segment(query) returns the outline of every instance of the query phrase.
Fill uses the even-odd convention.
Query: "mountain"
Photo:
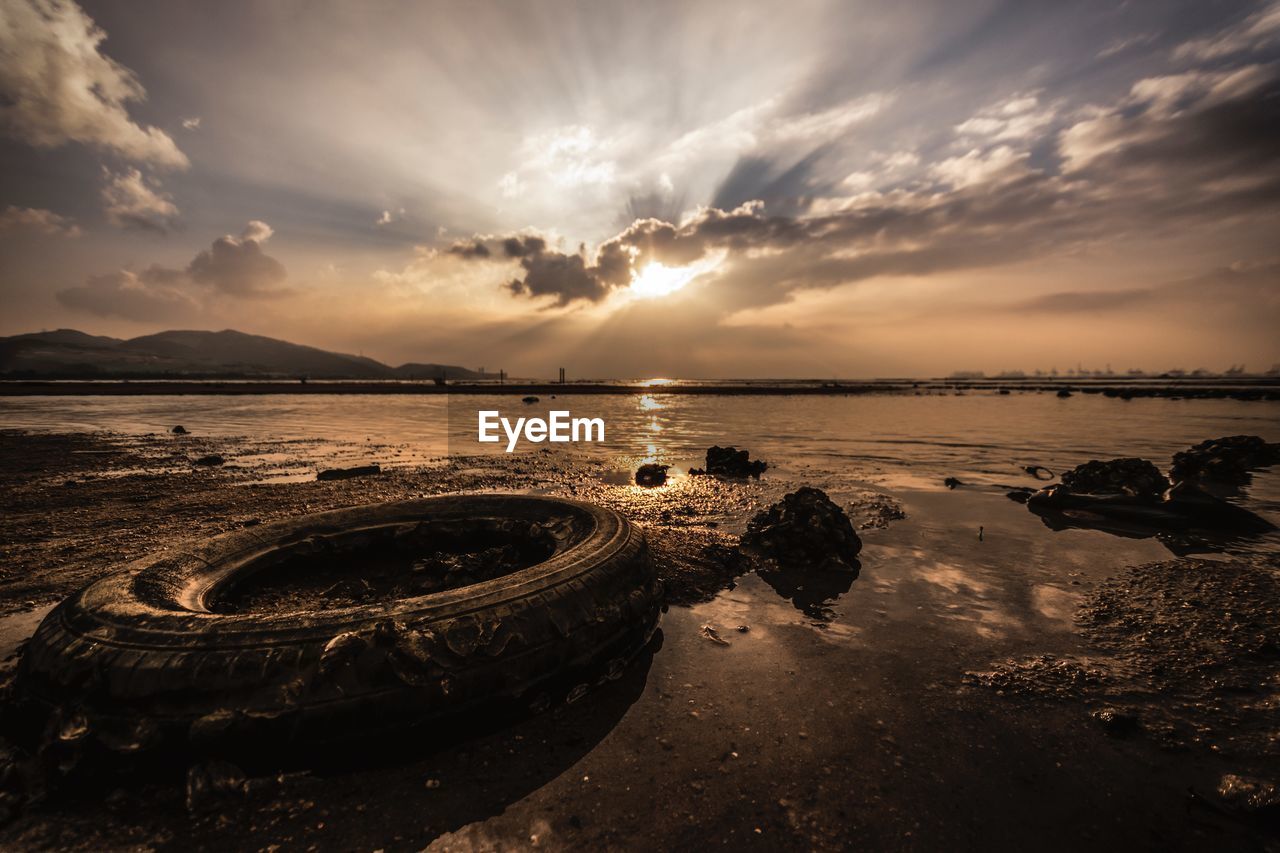
[[[391,368],[372,359],[326,351],[264,337],[227,330],[219,332],[195,331],[168,331],[124,341],[117,348],[153,355],[159,358],[193,365],[198,369],[216,369],[239,375],[267,375],[312,376],[318,378],[339,378],[381,379],[390,377]]]
[[[121,343],[121,339],[104,336],[96,336],[70,329],[60,329],[52,331],[17,335],[9,338],[0,338],[4,341],[22,341],[26,340],[51,344],[59,344],[69,346],[86,346],[90,347],[111,346]]]
[[[453,365],[407,363],[396,369],[370,358],[328,351],[237,331],[168,331],[126,340],[86,334],[75,330],[61,329],[50,332],[30,333],[0,339],[0,377],[9,378],[265,378],[364,379],[480,379],[484,374]]]

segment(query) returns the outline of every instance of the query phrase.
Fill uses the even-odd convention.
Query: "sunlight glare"
[[[636,297],[649,299],[664,296],[681,289],[698,273],[694,269],[678,267],[668,267],[660,263],[652,262],[643,268],[633,279],[630,285],[631,293]]]
[[[632,297],[642,299],[652,299],[668,295],[681,290],[695,278],[718,267],[723,259],[724,253],[717,253],[703,257],[698,261],[687,266],[671,267],[656,261],[650,262],[634,274],[628,289]]]

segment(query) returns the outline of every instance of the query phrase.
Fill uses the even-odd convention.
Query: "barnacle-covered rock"
[[[806,486],[784,496],[783,500],[752,518],[741,541],[743,551],[773,560],[781,566],[791,568],[828,568],[856,570],[862,543],[845,512],[820,489]]]
[[[1170,475],[1173,482],[1216,483],[1231,485],[1242,485],[1247,483],[1251,470],[1280,463],[1280,443],[1269,443],[1258,436],[1237,435],[1207,440],[1174,455]]]
[[[1150,461],[1138,458],[1119,458],[1106,461],[1094,460],[1077,466],[1061,475],[1061,484],[1074,494],[1124,494],[1137,497],[1158,497],[1170,486],[1169,482],[1162,472]]]

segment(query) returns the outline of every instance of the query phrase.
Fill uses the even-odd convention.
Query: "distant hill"
[[[362,379],[481,379],[487,375],[454,365],[412,363],[395,368],[369,358],[325,350],[231,330],[219,331],[168,331],[127,340],[86,334],[75,330],[61,329],[53,331],[17,335],[0,339],[0,378],[263,378]]]

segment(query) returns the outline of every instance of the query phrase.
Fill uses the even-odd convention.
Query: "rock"
[[[377,463],[364,466],[360,466],[342,469],[329,469],[318,472],[316,477],[317,481],[329,481],[347,479],[363,476],[381,474],[381,469]]]
[[[175,435],[184,435],[188,434],[188,430],[181,425],[176,425],[171,429],[171,433]]]
[[[1174,455],[1170,475],[1173,482],[1214,483],[1236,486],[1247,484],[1251,470],[1280,463],[1280,444],[1269,443],[1258,436],[1237,435],[1207,440]]]
[[[1280,811],[1280,787],[1277,783],[1256,778],[1230,774],[1226,774],[1221,778],[1217,792],[1219,797],[1228,805],[1237,810],[1254,814],[1274,814]]]
[[[240,768],[226,761],[214,760],[204,764],[192,766],[188,772],[186,790],[186,804],[189,811],[194,813],[213,806],[222,800],[241,798],[246,794],[246,776]]]
[[[730,446],[725,447],[713,446],[706,451],[706,469],[690,469],[690,475],[713,475],[734,478],[759,477],[768,468],[767,463],[761,460],[750,460],[749,451]]]
[[[1073,397],[1072,392],[1068,389],[1064,388],[1057,391],[1057,397],[1062,399]]]
[[[889,495],[883,494],[873,494],[849,504],[847,510],[851,516],[859,518],[858,529],[884,529],[888,527],[890,522],[906,518],[906,513],[901,504]]]
[[[161,739],[160,727],[150,719],[141,717],[132,720],[114,723],[97,732],[97,741],[112,752],[128,755],[144,752],[158,745]]]
[[[640,466],[635,473],[634,478],[637,485],[648,487],[663,486],[667,481],[667,471],[670,466],[662,464],[650,463]]]
[[[1095,460],[1082,464],[1062,474],[1061,484],[1071,492],[1078,494],[1121,494],[1139,497],[1160,497],[1169,487],[1170,483],[1155,465],[1146,460],[1138,458],[1120,458],[1104,462]]]
[[[83,740],[90,731],[90,724],[86,716],[82,713],[76,713],[64,720],[58,729],[57,737],[59,741],[66,743],[73,743]]]
[[[368,641],[355,631],[347,631],[334,636],[326,645],[323,650],[319,661],[318,672],[322,675],[327,676],[352,663],[368,648]]]
[[[1140,719],[1134,714],[1112,707],[1105,707],[1095,711],[1090,715],[1110,736],[1125,737],[1135,733],[1141,729]]]
[[[1164,494],[1077,493],[1064,484],[1051,485],[1029,496],[1025,505],[1052,529],[1059,530],[1070,528],[1096,529],[1131,538],[1159,537],[1164,544],[1176,553],[1191,553],[1217,541],[1217,547],[1241,536],[1264,534],[1276,529],[1270,522],[1242,507],[1210,494],[1186,481],[1169,488]]]
[[[522,398],[522,402],[526,404],[531,404],[539,402],[540,398],[536,396],[530,395]]]
[[[210,454],[193,460],[193,464],[199,466],[205,466],[214,467],[223,465],[226,461],[223,457],[217,454]]]
[[[741,547],[745,552],[765,557],[787,568],[826,568],[856,571],[860,568],[857,558],[862,544],[846,513],[821,490],[806,485],[751,519],[741,541]]]
[[[953,477],[948,477],[944,479],[944,486],[949,489],[953,490],[959,486],[963,485],[963,482],[957,478]]]
[[[1037,480],[1052,480],[1056,476],[1053,471],[1044,466],[1032,464],[1022,466],[1023,470]]]
[[[205,746],[219,741],[225,738],[238,727],[242,725],[242,714],[238,711],[230,709],[221,709],[209,713],[192,721],[188,728],[188,739],[197,746]]]

